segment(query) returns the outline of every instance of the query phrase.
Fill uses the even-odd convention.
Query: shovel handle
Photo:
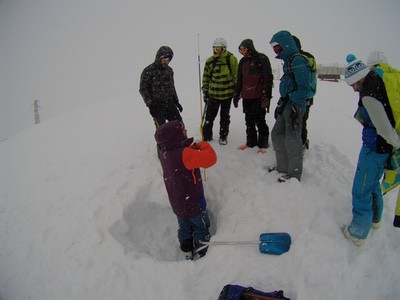
[[[261,242],[259,241],[212,241],[210,242],[203,242],[204,244],[213,245],[241,245],[254,244],[258,244]]]

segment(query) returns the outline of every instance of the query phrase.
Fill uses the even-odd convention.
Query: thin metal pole
[[[201,121],[200,126],[200,130],[201,138],[203,138],[203,132],[202,130],[204,113],[203,110],[202,96],[201,81],[201,68],[200,49],[200,35],[199,32],[197,36],[198,38],[198,77],[199,89],[200,115],[200,119]]]
[[[202,95],[201,82],[201,70],[200,47],[200,34],[199,32],[197,36],[198,38],[198,76],[199,88],[200,116],[200,131],[201,139],[203,139],[203,129],[204,121],[205,111],[203,111]],[[203,171],[204,181],[207,181],[206,170],[204,167]]]

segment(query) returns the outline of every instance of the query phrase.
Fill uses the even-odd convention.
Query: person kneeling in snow
[[[178,238],[180,243],[180,247],[183,252],[190,252],[197,247],[202,246],[200,242],[208,242],[210,238],[209,228],[210,222],[206,209],[206,200],[204,194],[202,179],[199,168],[208,168],[214,165],[217,161],[217,157],[215,152],[211,145],[204,141],[197,143],[193,143],[193,138],[188,138],[184,124],[181,121],[175,120],[160,126],[156,131],[155,138],[160,148],[160,160],[163,171],[164,181],[171,206],[177,217],[179,226],[178,231]],[[198,253],[200,257],[206,255],[207,247]]]

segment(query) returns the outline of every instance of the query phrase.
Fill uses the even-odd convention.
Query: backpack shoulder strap
[[[226,58],[226,62],[230,73],[232,74],[231,61],[230,61],[232,54],[233,53],[228,52]]]
[[[225,58],[226,59],[226,63],[228,67],[229,71],[232,75],[233,72],[232,71],[231,63],[230,58],[231,60],[232,53],[228,52]],[[211,69],[211,73],[212,73],[217,63],[220,58],[221,57],[214,57],[213,61],[212,62]]]
[[[316,72],[317,70],[316,62],[314,57],[310,53],[310,57],[307,53],[309,52],[304,52],[299,53],[296,53],[291,56],[289,60],[288,67],[288,71],[291,76],[293,72],[292,69],[292,63],[294,59],[296,56],[300,56],[304,58],[306,60],[307,64],[309,67],[311,72]]]
[[[290,58],[288,62],[288,71],[291,76],[292,76],[293,73],[292,66],[293,61],[296,56],[303,56],[303,55],[299,53],[294,53],[296,54],[293,54]]]
[[[211,70],[210,68],[211,72],[209,73],[212,73],[213,72],[216,65],[219,59],[218,55],[217,57],[214,57],[211,65]]]

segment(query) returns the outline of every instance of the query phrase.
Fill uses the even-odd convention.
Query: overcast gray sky
[[[398,34],[400,26],[400,0],[368,0],[350,1],[304,0],[300,1],[236,0],[205,1],[185,0],[114,0],[0,0],[0,141],[34,124],[32,103],[38,98],[41,105],[41,121],[101,101],[111,101],[117,98],[130,98],[143,106],[138,92],[139,76],[143,68],[154,60],[155,51],[162,45],[170,45],[176,54],[171,64],[175,72],[176,85],[181,98],[186,101],[198,92],[197,46],[199,33],[201,61],[211,55],[211,46],[213,39],[220,36],[227,39],[229,50],[240,58],[236,48],[243,39],[252,38],[258,51],[262,52],[269,56],[273,67],[279,66],[268,43],[274,33],[285,28],[302,39],[303,48],[315,54],[318,63],[326,64],[335,63],[344,64],[346,54],[353,53],[365,60],[372,51],[382,51],[393,66],[400,69],[400,39]]]

